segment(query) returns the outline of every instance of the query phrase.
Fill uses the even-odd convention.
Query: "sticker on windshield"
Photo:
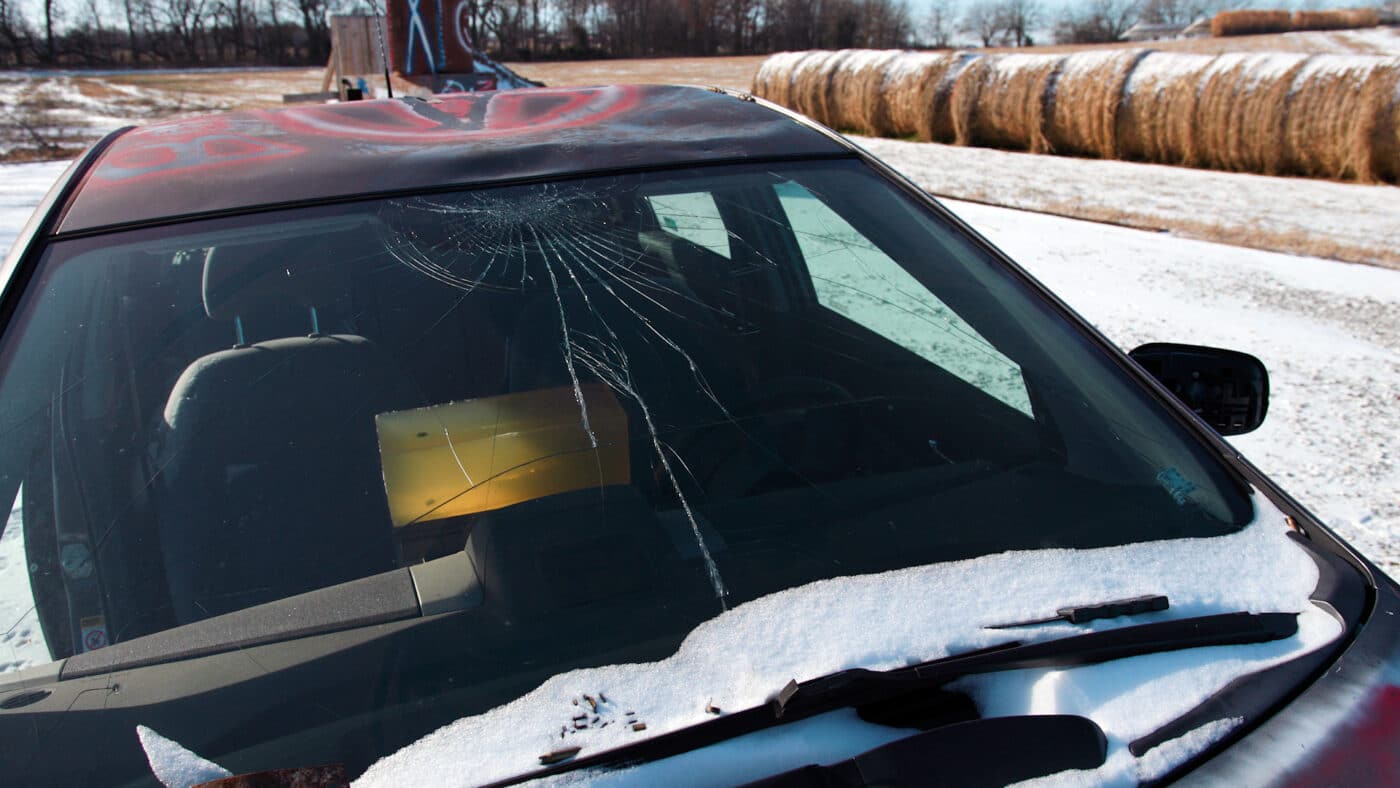
[[[1169,467],[1160,471],[1154,479],[1167,491],[1178,505],[1184,505],[1188,500],[1190,495],[1199,488],[1194,483],[1187,479],[1174,467]]]
[[[83,652],[96,650],[105,647],[109,642],[104,616],[99,616],[81,618],[80,623]]]

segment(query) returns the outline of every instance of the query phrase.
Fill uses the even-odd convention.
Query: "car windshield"
[[[53,242],[44,250],[0,347],[0,493],[15,500],[0,542],[2,667],[11,671],[67,659],[63,677],[189,662],[202,655],[333,631],[341,638],[260,666],[265,673],[302,668],[342,689],[339,698],[219,733],[222,711],[193,705],[180,718],[185,735],[229,751],[304,746],[355,771],[451,719],[493,708],[570,668],[665,658],[697,624],[751,600],[815,581],[1018,550],[1095,547],[1238,532],[1253,513],[1244,487],[1072,322],[954,225],[854,159],[671,169],[312,206],[98,234]],[[190,668],[168,686],[193,698],[224,680]]]

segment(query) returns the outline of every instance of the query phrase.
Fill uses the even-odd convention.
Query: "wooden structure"
[[[332,15],[328,17],[331,44],[331,54],[322,83],[322,92],[335,92],[340,100],[347,100],[346,86],[356,87],[362,78],[368,86],[377,86],[377,90],[383,90],[386,72],[385,55],[387,46],[385,17],[381,15]]]

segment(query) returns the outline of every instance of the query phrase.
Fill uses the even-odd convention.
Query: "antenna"
[[[379,49],[379,53],[385,76],[387,97],[393,99],[393,94],[389,62],[387,58],[385,46],[385,37],[383,28],[384,16],[376,14],[375,19],[375,24]]]

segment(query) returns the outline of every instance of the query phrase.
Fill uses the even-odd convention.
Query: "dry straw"
[[[1054,84],[1046,136],[1053,150],[1062,154],[1077,154],[1111,158],[1118,158],[1117,131],[1118,119],[1124,104],[1124,88],[1136,66],[1151,51],[1140,49],[1115,49],[1078,53],[1066,59]]]
[[[1283,140],[1293,83],[1310,56],[1291,53],[1227,53],[1219,56],[1201,75],[1195,121],[1197,139],[1191,164],[1218,169],[1280,174],[1284,167]]]
[[[1292,13],[1291,24],[1294,30],[1336,30],[1374,27],[1380,25],[1380,14],[1377,8],[1355,8],[1351,9],[1336,9],[1317,11],[1296,11]]]
[[[1010,54],[987,56],[973,62],[956,78],[952,98],[954,124],[959,143],[1045,152],[1051,148],[1046,135],[1047,108],[1057,75],[1067,56]]]
[[[1231,10],[1218,12],[1211,20],[1211,34],[1215,37],[1265,34],[1287,32],[1292,28],[1292,15],[1286,10]]]
[[[752,93],[784,106],[791,106],[792,78],[795,67],[804,59],[814,53],[807,51],[777,53],[765,59],[755,75],[752,86]]]
[[[923,141],[954,142],[955,134],[950,105],[954,84],[962,70],[979,56],[964,52],[945,52],[941,53],[908,53],[886,65],[884,90],[889,129],[886,133],[896,136],[914,136]]]
[[[1195,159],[1197,87],[1200,75],[1215,59],[1208,55],[1151,52],[1137,62],[1124,88],[1124,102],[1118,114],[1116,125],[1116,150],[1120,158],[1172,164],[1186,164]]]
[[[828,124],[836,128],[868,134],[887,134],[889,129],[887,96],[884,90],[885,70],[889,63],[903,56],[904,52],[883,50],[864,50],[852,53],[832,78],[833,103],[830,110],[832,114]]]
[[[1340,55],[1318,55],[1308,62],[1295,79],[1283,136],[1286,171],[1304,175],[1369,180],[1383,178],[1388,169],[1394,178],[1394,110],[1397,75],[1400,71],[1400,60]]]

